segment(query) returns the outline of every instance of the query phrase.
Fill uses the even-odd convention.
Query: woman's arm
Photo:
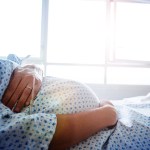
[[[33,65],[26,65],[28,66],[20,67],[15,69],[12,75],[8,86],[2,98],[2,103],[8,107],[12,110],[16,112],[20,112],[24,106],[27,106],[31,103],[29,102],[34,99],[38,92],[41,86],[42,82],[42,70],[39,68]]]
[[[69,147],[74,145],[89,137],[102,129],[115,125],[117,121],[117,115],[116,111],[114,107],[108,104],[105,105],[99,108],[90,110],[85,112],[80,112],[80,113],[64,115],[58,114],[57,117],[57,124],[56,131],[53,138],[52,142],[50,144],[49,150],[64,150]]]

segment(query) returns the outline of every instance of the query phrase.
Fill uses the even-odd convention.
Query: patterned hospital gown
[[[0,149],[8,150],[27,149],[35,150],[42,149],[48,149],[48,146],[54,135],[57,122],[57,119],[55,114],[59,113],[63,114],[74,113],[87,110],[88,109],[99,107],[99,99],[91,89],[84,84],[69,80],[52,77],[45,77],[43,80],[42,87],[35,100],[32,106],[26,108],[20,113],[16,114],[11,111],[2,104],[0,104]],[[120,105],[116,105],[118,112],[119,116],[119,120],[116,126],[112,129],[105,129],[88,138],[88,139],[70,148],[70,150],[133,150],[150,150],[150,116],[148,117],[142,115],[129,108],[136,108],[140,106],[130,105],[124,106]],[[150,103],[139,107],[150,109]],[[2,74],[5,72],[1,71],[6,69],[6,68],[0,70]],[[4,86],[0,89],[3,91]],[[6,73],[10,72],[11,68],[8,72]]]
[[[62,113],[64,114],[69,113],[73,113],[86,110],[91,108],[95,108],[99,106],[99,101],[97,97],[90,88],[80,83],[73,81],[51,77],[45,77],[43,81],[41,89],[36,98],[32,106],[26,108],[20,113],[13,113],[10,109],[6,107],[0,102],[0,150],[8,150],[27,149],[34,150],[43,149],[47,150],[51,140],[55,132],[57,122],[56,113]],[[17,67],[18,59],[16,63],[16,57],[7,57],[10,59],[4,60],[0,60],[0,85],[1,83],[0,90],[0,98],[1,98],[9,82],[12,73],[15,67]]]
[[[40,149],[47,150],[50,142],[52,138],[55,131],[57,121],[56,116],[55,114],[39,113],[35,113],[29,114],[24,112],[16,114],[6,107],[0,102],[0,150],[38,150]],[[2,96],[8,84],[9,83],[10,77],[15,67],[17,67],[17,63],[13,62],[9,60],[0,60],[0,98],[2,98]]]

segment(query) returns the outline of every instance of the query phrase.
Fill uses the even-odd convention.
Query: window
[[[48,65],[47,70],[47,75],[64,78],[77,80],[80,81],[87,83],[104,84],[104,67],[88,66],[80,66],[72,65],[74,66],[70,65]]]
[[[110,16],[111,24],[110,42],[111,44],[109,51],[109,58],[107,70],[107,83],[110,84],[123,84],[144,85],[148,85],[150,84],[149,79],[150,70],[149,66],[150,62],[150,56],[149,58],[150,50],[149,52],[150,47],[149,42],[150,35],[150,31],[149,26],[150,26],[150,22],[148,18],[150,17],[150,4],[146,3],[141,3],[145,1],[139,1],[140,3],[135,3],[131,0],[131,2],[121,2],[121,0],[111,1],[111,12]]]
[[[115,41],[114,54],[115,60],[123,60],[146,61],[150,61],[150,56],[149,58],[150,50],[150,46],[149,42],[150,36],[150,19],[149,21],[150,15],[150,4],[137,3],[123,2],[117,2],[116,5],[115,10],[116,16],[115,25],[116,23],[115,30]]]
[[[10,53],[15,53],[19,56],[23,57],[30,54],[32,56],[30,61],[44,66],[45,75],[47,75],[76,80],[88,83],[113,84],[130,84],[149,85],[150,63],[149,51],[150,47],[149,41],[150,37],[150,20],[149,22],[150,14],[150,4],[148,4],[148,0],[130,0],[128,1],[122,0],[45,0],[4,0],[0,2],[0,46],[1,56],[6,56]]]
[[[88,64],[97,64],[104,63],[105,59],[105,43],[106,11],[106,1],[95,1],[89,0],[91,1],[81,0],[50,0],[49,3],[49,19],[48,17],[49,23],[48,42],[47,61],[51,63],[55,63]]]
[[[48,40],[47,57],[47,61],[49,64],[47,71],[47,74],[52,74],[52,69],[55,76],[59,77],[70,78],[86,82],[91,82],[104,83],[104,68],[98,65],[105,63],[105,38],[106,32],[106,1],[95,1],[89,0],[91,1],[79,0],[50,0],[49,3],[49,13]],[[55,67],[50,65],[54,65],[55,63]]]
[[[127,66],[129,67],[108,67],[107,74],[107,83],[110,84],[116,84],[133,85],[150,85],[150,69],[148,68],[141,68],[133,67]]]
[[[1,56],[6,56],[10,53],[14,53],[19,55],[19,56],[23,57],[30,54],[34,57],[40,57],[40,53],[41,27],[41,18],[42,0],[1,0],[0,3],[0,48]]]

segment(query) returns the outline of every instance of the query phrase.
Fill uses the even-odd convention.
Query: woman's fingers
[[[27,82],[28,83],[21,94],[17,101],[17,104],[16,104],[14,109],[12,109],[16,112],[20,112],[22,109],[24,107],[29,105],[31,100],[35,100],[34,99],[37,94],[39,90],[41,85],[41,81],[39,80],[35,77],[31,77],[33,76],[27,78],[29,79],[25,81],[25,80],[26,79],[22,80],[22,84],[23,83]],[[18,86],[19,90],[21,87]],[[22,86],[21,83],[20,86]]]
[[[21,95],[21,96],[18,101],[18,102],[15,107],[14,110],[16,112],[20,112],[24,106],[28,106],[30,104],[31,100],[34,100],[39,90],[40,86],[40,84],[33,86],[33,88],[31,88],[31,85],[27,85],[22,94]]]
[[[23,92],[18,100],[18,101],[14,109],[13,110],[13,111],[18,112],[20,112],[24,106],[28,98],[31,94],[32,92],[32,88],[28,86],[26,87],[25,87]]]
[[[9,100],[9,101],[7,105],[7,107],[11,108],[9,109],[13,109],[13,108],[16,104],[20,98],[20,97],[24,91],[27,85],[27,84],[29,81],[25,79],[22,79],[15,91]],[[25,96],[24,94],[25,97],[23,98],[27,99],[28,97],[27,93]]]
[[[7,89],[6,88],[5,94],[4,94],[2,99],[2,103],[11,109],[12,109],[17,112],[20,112],[24,106],[25,106],[29,105],[31,100],[34,99],[40,89],[42,82],[42,71],[38,68],[35,67],[37,66],[31,65],[30,66],[22,67],[15,69],[10,81],[10,82]]]
[[[35,86],[37,87],[33,88],[33,90],[30,94],[30,95],[27,100],[26,99],[25,106],[31,105],[30,104],[31,100],[34,100],[39,91],[40,87],[38,86],[39,87]]]

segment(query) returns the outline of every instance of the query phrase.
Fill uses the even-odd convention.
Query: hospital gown
[[[55,132],[57,121],[56,114],[58,113],[65,114],[78,112],[93,108],[99,107],[99,102],[98,98],[90,88],[83,84],[74,81],[62,79],[51,77],[45,77],[43,80],[41,89],[36,98],[33,104],[28,107],[24,108],[24,110],[20,113],[13,113],[10,109],[6,107],[0,102],[0,149],[7,150],[15,149],[13,150],[22,149],[29,149],[34,150],[43,149],[47,149],[52,139]],[[0,70],[1,84],[0,89],[1,93],[1,99],[8,84],[13,71],[20,63],[16,56],[12,56],[5,60],[0,60]]]
[[[116,126],[112,129],[108,128],[104,129],[80,143],[75,145],[70,148],[70,150],[150,150],[150,114],[145,115],[137,111],[138,109],[145,110],[150,109],[150,102],[145,104],[131,104],[125,104],[123,105],[115,104],[118,114],[119,120]],[[84,111],[90,109],[99,107],[100,102],[98,98],[92,90],[84,84],[69,80],[52,77],[46,77],[43,82],[43,87],[37,97],[32,107],[32,113],[50,113],[55,114],[59,113],[63,114],[74,113]],[[30,112],[30,108],[27,108],[23,111]]]
[[[21,112],[23,113],[13,113],[10,109],[6,107],[0,102],[0,150],[47,150],[49,146],[51,140],[55,132],[56,125],[57,123],[57,119],[55,114],[39,113],[32,113],[32,114]],[[0,100],[9,82],[11,75],[13,71],[18,65],[18,64],[10,60],[0,60]]]
[[[34,102],[31,106],[25,108],[22,112],[17,114],[13,113],[7,108],[0,103],[0,112],[1,116],[0,125],[0,149],[18,149],[32,149],[30,150],[39,149],[48,149],[48,146],[54,134],[57,122],[56,113],[64,114],[73,113],[84,111],[93,108],[99,107],[100,102],[98,98],[92,90],[84,84],[75,81],[64,79],[57,78],[53,77],[44,77],[41,89],[36,98]],[[85,140],[69,148],[71,150],[123,150],[121,149],[129,150],[127,149],[136,150],[150,150],[150,116],[145,116],[138,113],[132,109],[134,107],[136,110],[137,106],[129,105],[115,105],[119,115],[119,120],[117,124],[114,128],[110,129],[107,128],[99,132]],[[150,109],[150,105],[147,104],[140,107]]]

